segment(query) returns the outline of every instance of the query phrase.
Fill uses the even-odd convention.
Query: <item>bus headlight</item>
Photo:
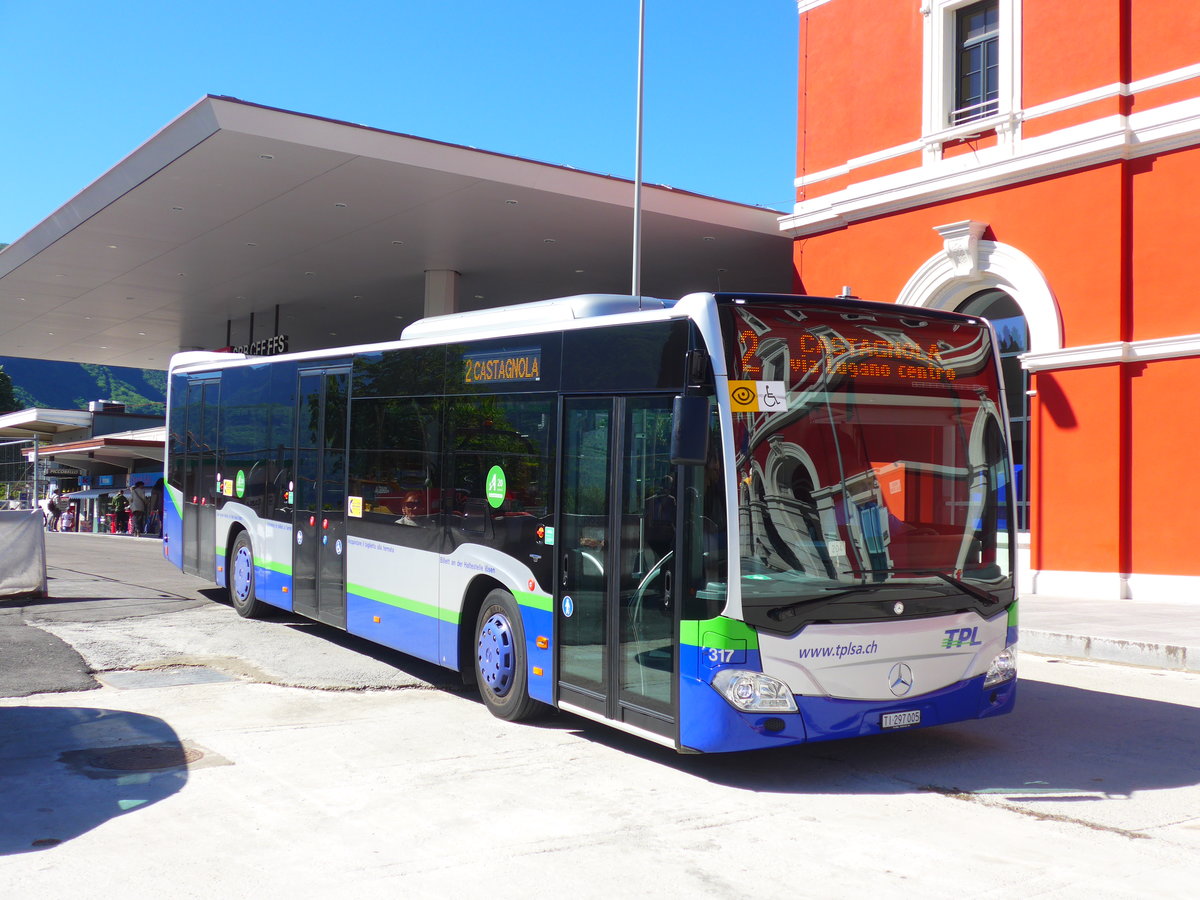
[[[992,660],[982,686],[986,689],[1002,683],[1016,677],[1016,646],[1009,646]]]
[[[735,708],[748,712],[796,712],[797,708],[794,698],[785,682],[763,673],[732,669],[722,669],[713,679],[713,687]]]

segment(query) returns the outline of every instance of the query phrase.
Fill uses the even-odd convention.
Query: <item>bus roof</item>
[[[677,302],[655,298],[613,294],[584,294],[566,297],[423,318],[406,327],[401,334],[402,340],[456,337],[500,329],[509,330],[522,326],[543,327],[550,323],[650,310],[668,309]]]

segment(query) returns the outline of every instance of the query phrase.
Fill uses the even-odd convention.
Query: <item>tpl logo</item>
[[[977,639],[978,626],[970,628],[951,629],[944,631],[945,637],[941,645],[945,649],[957,648],[965,646],[979,646],[983,643]]]

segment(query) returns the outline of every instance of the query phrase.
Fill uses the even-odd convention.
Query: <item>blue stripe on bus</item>
[[[552,610],[546,610],[531,606],[521,605],[520,610],[525,634],[528,664],[528,693],[532,698],[548,704],[553,704],[554,672],[554,659],[553,642],[554,614]],[[539,649],[536,644],[538,636],[547,638],[547,649]],[[536,674],[535,669],[541,669],[541,675]]]
[[[445,663],[438,656],[439,630],[456,630],[456,626],[446,622],[440,622],[437,618],[371,599],[350,591],[347,595],[347,631],[393,649],[440,665]]]
[[[293,604],[291,590],[292,575],[272,570],[263,566],[255,565],[255,594],[259,600],[288,611],[293,611]]]
[[[166,558],[176,568],[183,569],[183,547],[182,522],[178,510],[173,502],[167,502],[164,507],[163,522],[163,551]]]

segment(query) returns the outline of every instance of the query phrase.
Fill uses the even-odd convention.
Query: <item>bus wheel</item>
[[[234,543],[231,555],[227,581],[230,599],[235,610],[241,617],[252,618],[260,616],[264,610],[264,605],[255,598],[255,571],[251,540],[245,531],[239,533]]]
[[[477,683],[484,702],[493,714],[508,721],[518,721],[532,717],[540,705],[529,697],[527,690],[527,667],[523,628],[515,600],[507,591],[497,589],[488,594],[476,620],[476,653],[475,668]]]

